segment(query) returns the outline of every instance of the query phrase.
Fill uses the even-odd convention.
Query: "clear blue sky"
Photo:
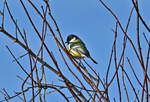
[[[55,0],[51,1],[51,5],[52,13],[57,22],[63,37],[65,40],[68,35],[72,33],[78,35],[85,43],[90,52],[92,57],[100,64],[96,65],[94,64],[88,59],[86,59],[96,70],[100,75],[101,78],[105,78],[106,72],[111,51],[112,43],[114,39],[114,34],[111,30],[115,28],[115,20],[110,14],[102,5],[98,0]],[[17,75],[24,76],[24,74],[16,63],[12,63],[13,58],[11,57],[6,48],[5,45],[8,45],[12,49],[13,53],[17,56],[24,54],[24,50],[16,44],[14,43],[5,36],[0,33],[0,63],[1,67],[0,76],[0,89],[6,88],[11,95],[13,94],[13,91],[20,91],[21,88],[19,87],[22,81],[15,76]],[[37,51],[40,46],[40,42],[36,36],[35,38],[35,34],[30,24],[27,20],[28,20],[18,0],[7,0],[11,11],[13,11],[13,14],[18,23],[21,27],[26,29],[27,35],[29,39],[31,49],[37,52]],[[124,28],[125,28],[131,8],[133,7],[131,0],[104,0],[109,7],[113,10],[118,17]],[[141,14],[150,27],[150,17],[149,13],[150,5],[149,7],[150,1],[139,0],[139,5]],[[39,18],[32,8],[29,3],[24,0],[27,7],[33,18],[35,22],[34,22],[38,27],[38,29],[41,29],[41,22]],[[133,26],[135,21],[135,10],[133,16],[130,27],[128,32],[136,46],[136,26]],[[12,26],[12,22],[9,19],[8,13],[6,13],[5,24],[6,29],[10,32],[13,32],[15,35],[15,26]],[[131,62],[135,65],[135,64],[138,66],[134,66],[135,68],[140,65],[135,61],[137,60],[129,43],[128,50],[126,53],[129,58],[132,58]],[[118,34],[117,47],[118,50],[117,55],[120,56],[120,50],[122,47],[123,35],[119,30]],[[46,43],[49,44],[49,48],[53,51],[55,55],[55,48],[58,48],[52,43],[55,43],[51,36],[47,36]],[[61,97],[58,98],[56,93],[52,93],[54,94],[47,95],[47,98],[52,100],[54,102],[58,101],[59,102],[63,102]],[[142,43],[142,46],[146,46],[145,41],[142,35],[144,31],[149,39],[150,36],[143,26],[141,26],[140,31]],[[117,87],[117,84],[112,84],[111,94],[117,96],[115,87]],[[49,78],[51,82],[57,80],[51,74]],[[127,66],[127,69],[130,76],[133,76],[133,74]],[[148,49],[142,48],[144,54],[145,56]],[[113,65],[110,73],[114,73],[115,67]],[[41,1],[43,0],[38,0],[37,4],[40,8]],[[25,64],[23,66],[28,66],[26,62],[20,61]],[[0,3],[0,10],[2,10],[2,3]],[[47,61],[51,61],[48,59],[50,58],[45,56]],[[0,94],[0,100],[4,97]],[[142,74],[138,73],[138,77]],[[10,100],[10,102],[14,102],[14,100]],[[134,94],[131,95],[135,98]],[[142,70],[136,70],[139,72]],[[68,77],[73,77],[71,76],[68,75]],[[61,57],[59,56],[56,55],[57,57]],[[131,88],[130,86],[129,84],[129,88]],[[0,18],[1,20],[1,15]]]

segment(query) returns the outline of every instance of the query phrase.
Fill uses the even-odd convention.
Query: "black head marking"
[[[67,42],[65,43],[69,43],[70,40],[74,38],[79,39],[76,35],[72,34],[70,34],[67,38]]]

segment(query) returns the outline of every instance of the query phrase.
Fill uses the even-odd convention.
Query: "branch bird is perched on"
[[[82,58],[87,57],[91,59],[95,64],[99,64],[90,56],[90,54],[86,47],[84,43],[80,38],[73,34],[70,34],[67,38],[67,42],[66,42],[68,45],[68,50],[71,56],[75,57],[76,58]]]

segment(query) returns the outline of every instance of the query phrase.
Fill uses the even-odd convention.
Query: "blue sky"
[[[99,73],[101,78],[105,78],[106,73],[112,45],[114,38],[114,34],[111,29],[115,29],[115,25],[116,21],[110,14],[102,5],[98,0],[76,0],[72,1],[66,0],[50,0],[50,3],[53,15],[56,20],[63,37],[66,41],[66,37],[70,34],[75,34],[81,38],[85,43],[90,52],[91,56],[100,64],[97,65],[93,64],[90,59],[86,59],[95,69]],[[0,78],[0,82],[2,82],[0,85],[0,89],[5,88],[9,91],[10,94],[13,94],[13,91],[20,91],[20,87],[21,81],[15,75],[26,76],[24,74],[16,63],[12,63],[13,59],[4,45],[8,45],[15,55],[18,56],[24,54],[24,50],[5,36],[0,33],[0,61],[1,65]],[[36,37],[35,33],[24,12],[19,0],[7,0],[11,11],[13,11],[13,16],[17,19],[18,23],[21,27],[21,29],[25,28],[30,46],[33,51],[37,52],[40,45],[40,40]],[[105,0],[106,4],[113,10],[119,19],[125,29],[130,11],[133,6],[131,0],[115,0],[107,1]],[[149,12],[150,6],[149,8],[150,1],[145,1],[139,0],[139,9],[141,14],[146,22],[150,27],[150,22],[149,18],[150,18]],[[135,12],[134,10],[128,33],[133,41],[137,49],[136,36],[136,28],[135,24],[136,18]],[[133,50],[128,42],[127,47],[128,51],[125,52],[127,56],[132,59],[131,61],[135,66],[133,67],[138,68],[137,73],[139,77],[141,74],[141,70],[138,66],[137,59]],[[27,7],[35,24],[40,31],[41,27],[42,22],[41,22],[39,17],[34,11],[28,2],[24,0]],[[150,36],[146,29],[145,29],[143,25],[140,25],[140,36],[142,43],[143,48],[142,49],[145,58],[146,56],[146,51],[147,51],[145,42],[144,38],[142,34],[144,31],[149,39]],[[46,39],[46,43],[53,52],[58,59],[60,56],[56,54],[59,51],[54,49],[58,48],[55,46],[55,42],[50,35]],[[6,11],[5,20],[5,27],[9,32],[13,32],[15,35],[15,26],[12,26],[12,22],[11,22],[7,12]],[[119,29],[118,33],[117,48],[118,50],[117,54],[119,60],[121,52],[122,51],[118,51],[123,48],[122,47],[123,38],[123,34]],[[57,97],[57,93],[52,93],[54,94],[47,95],[47,98],[53,100],[53,102],[60,101],[64,98]],[[111,95],[118,96],[114,87],[118,86],[116,84],[112,84]],[[51,73],[49,78],[49,82],[55,81],[56,76]],[[131,77],[134,75],[126,62],[128,72]],[[45,54],[45,60],[50,64],[50,58]],[[39,7],[44,4],[40,1],[35,3]],[[114,65],[112,65],[112,69],[110,73],[114,73],[115,69]],[[29,65],[26,63],[24,63],[25,59],[20,61],[27,67]],[[65,68],[64,70],[64,74],[69,72]],[[73,78],[71,74],[67,74],[69,78]],[[0,100],[4,96],[0,94]],[[52,23],[53,30],[55,30],[55,28]],[[63,67],[60,60],[59,64]],[[0,4],[0,8],[2,8],[2,4]],[[133,82],[137,83],[136,82],[133,78]],[[129,84],[126,85],[131,88]],[[135,97],[133,93],[133,97]],[[14,102],[14,100],[11,101]]]

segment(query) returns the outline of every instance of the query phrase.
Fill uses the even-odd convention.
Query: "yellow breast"
[[[74,50],[70,49],[69,52],[72,56],[78,58],[82,58],[81,54],[78,52]]]

